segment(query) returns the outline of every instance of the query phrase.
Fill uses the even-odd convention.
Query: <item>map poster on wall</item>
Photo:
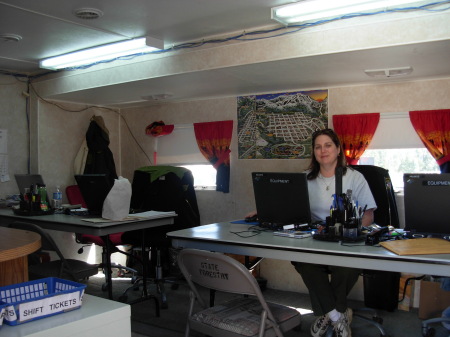
[[[328,95],[328,90],[316,90],[285,93],[247,96],[237,97],[238,139],[239,159],[303,159],[311,157],[311,136],[314,131],[327,128],[328,120],[328,111],[327,107]]]

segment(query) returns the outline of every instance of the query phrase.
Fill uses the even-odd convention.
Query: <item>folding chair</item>
[[[178,264],[190,288],[190,301],[185,336],[188,337],[191,329],[211,336],[222,337],[263,336],[268,337],[275,336],[282,337],[284,333],[298,326],[301,320],[300,313],[293,308],[283,305],[266,302],[256,280],[246,267],[234,259],[223,254],[193,249],[183,249],[178,256]],[[205,300],[200,293],[198,286],[205,287],[211,290],[243,295],[226,302],[217,304],[208,308]],[[200,310],[195,310],[197,301],[201,306]]]

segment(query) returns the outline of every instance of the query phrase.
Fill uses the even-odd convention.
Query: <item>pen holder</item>
[[[351,218],[346,222],[344,223],[343,228],[342,236],[347,238],[356,239],[358,236],[360,232],[361,226],[361,220],[357,218]]]

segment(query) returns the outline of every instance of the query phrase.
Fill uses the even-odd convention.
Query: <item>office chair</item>
[[[283,305],[267,302],[264,298],[257,281],[244,265],[224,254],[193,249],[183,249],[178,256],[178,264],[190,288],[190,302],[185,333],[185,337],[189,337],[191,329],[210,336],[231,337],[253,336],[266,337],[275,336],[282,337],[283,333],[293,329],[301,323],[301,315],[297,310]],[[210,308],[200,293],[198,286],[218,291],[242,295],[224,303],[219,303]],[[196,309],[196,304],[200,305],[201,309]]]
[[[161,308],[166,309],[168,305],[164,284],[168,283],[172,284],[172,289],[176,289],[180,280],[180,275],[171,275],[172,271],[176,269],[176,260],[170,262],[171,250],[171,241],[166,237],[168,232],[200,225],[200,217],[194,187],[194,181],[191,171],[183,167],[165,166],[148,166],[135,170],[132,183],[132,189],[131,208],[136,212],[140,212],[152,210],[157,211],[175,211],[177,215],[174,219],[174,223],[146,230],[145,243],[146,251],[141,254],[150,254],[151,270],[156,274],[148,279],[148,283],[155,284],[161,300]],[[134,246],[142,245],[142,233],[138,231],[130,231],[123,234],[122,239]],[[124,291],[119,299],[124,302],[127,298],[127,292],[131,289],[137,290],[143,279],[138,279],[133,286]]]
[[[34,280],[49,277],[56,277],[76,281],[84,280],[98,273],[99,265],[95,264],[90,264],[81,260],[71,259],[66,259],[51,236],[43,229],[35,224],[23,222],[12,222],[8,227],[35,232],[41,235],[41,251],[55,252],[59,259],[51,261],[34,264],[29,265],[28,269],[30,280]]]
[[[101,266],[104,272],[106,280],[106,271],[104,267],[106,262],[106,244],[102,237],[79,233],[75,233],[75,241],[79,244],[83,245],[78,251],[81,255],[84,247],[94,244],[102,248],[102,261]],[[85,208],[87,207],[85,202],[82,196],[78,185],[71,185],[66,187],[66,193],[68,200],[71,205],[80,205]],[[126,244],[122,240],[122,233],[116,233],[108,236],[112,250],[111,254],[118,252],[128,256],[132,255],[118,249],[117,246],[121,246]],[[119,275],[122,275],[123,271],[131,272],[132,276],[131,278],[132,284],[137,278],[137,270],[134,269],[127,266],[123,266],[115,263],[111,263],[111,268],[115,268],[119,270]],[[108,286],[106,281],[102,286],[102,290],[106,291]]]

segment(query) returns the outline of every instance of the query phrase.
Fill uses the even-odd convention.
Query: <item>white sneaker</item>
[[[311,326],[310,332],[313,337],[320,337],[325,335],[327,330],[331,323],[331,321],[327,314],[322,316],[318,317]]]
[[[353,312],[351,308],[347,308],[345,312],[342,314],[347,323],[348,326],[349,324],[349,327],[352,321],[353,313]]]
[[[336,337],[351,337],[351,330],[349,325],[344,315],[337,321],[336,322],[332,322],[334,332]]]

